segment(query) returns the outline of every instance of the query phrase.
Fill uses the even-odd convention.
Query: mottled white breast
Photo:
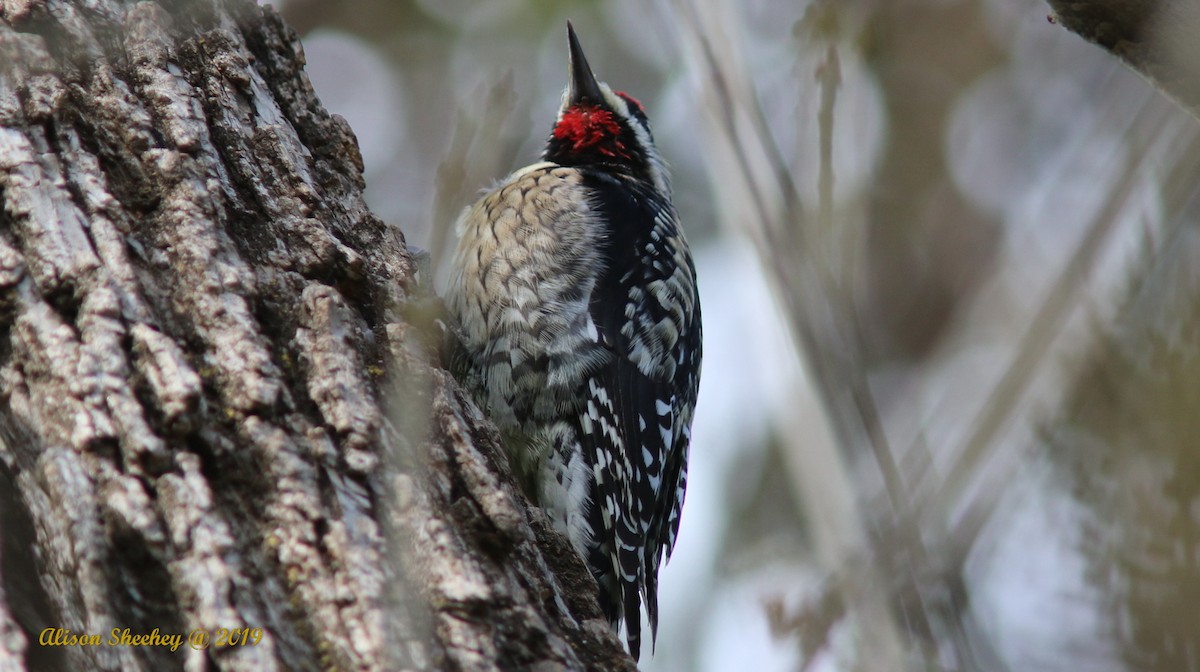
[[[457,320],[481,401],[500,429],[509,432],[534,427],[578,408],[578,389],[590,371],[594,371],[613,355],[599,345],[599,336],[589,313],[589,303],[601,269],[600,231],[578,170],[542,162],[514,173],[464,212],[457,225],[459,236],[452,275],[444,297],[449,311]]]

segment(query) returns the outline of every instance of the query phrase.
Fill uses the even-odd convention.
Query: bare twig
[[[1077,310],[1079,297],[1086,289],[1086,283],[1120,220],[1121,209],[1141,182],[1151,160],[1157,165],[1163,158],[1157,154],[1149,155],[1149,147],[1143,147],[1127,166],[1098,216],[1059,275],[1047,290],[1045,298],[1029,320],[1029,327],[1019,341],[1012,361],[981,407],[966,441],[935,494],[922,499],[919,509],[939,519],[961,503],[961,497],[976,477],[984,473],[984,467],[994,456],[999,431],[1011,420],[1052,349],[1067,320]],[[1162,106],[1145,106],[1127,123],[1130,129],[1137,126],[1156,127],[1166,122]],[[1174,143],[1182,149],[1191,143]],[[1185,154],[1177,151],[1176,162]],[[1099,121],[1099,127],[1111,125]],[[935,506],[936,512],[929,511],[929,506]]]
[[[685,0],[677,1],[685,33],[700,56],[702,82],[717,130],[727,144],[754,215],[742,218],[756,242],[780,301],[787,307],[790,321],[843,454],[856,454],[858,447],[867,446],[876,457],[890,498],[901,509],[906,495],[868,387],[850,314],[852,309],[832,279],[836,261],[822,260],[823,241],[803,234],[799,196],[791,172],[767,126],[760,104],[745,77],[730,66],[737,58],[712,40],[698,6]],[[891,616],[885,580],[868,567],[855,581],[839,584],[863,631],[871,633],[870,651],[862,656],[887,669],[904,668],[903,639]],[[822,178],[824,223],[819,233],[832,236],[832,128],[834,99],[839,77],[835,51],[825,67],[823,144],[825,149]],[[877,535],[868,532],[856,508],[857,490],[848,477],[841,484],[844,520],[840,538],[826,558],[831,570],[855,548],[862,548]],[[780,258],[785,249],[789,255],[786,265]],[[808,244],[789,246],[790,241],[802,241]]]
[[[925,519],[945,520],[949,512],[962,505],[963,494],[974,480],[984,475],[993,482],[1006,483],[1021,465],[1031,446],[1008,456],[1008,461],[989,470],[985,467],[994,457],[997,434],[1017,410],[1024,395],[1041,369],[1039,365],[1050,357],[1055,340],[1061,333],[1068,319],[1080,309],[1080,297],[1086,292],[1087,282],[1121,221],[1122,209],[1142,183],[1146,169],[1152,163],[1172,172],[1171,166],[1195,155],[1198,135],[1193,128],[1169,136],[1186,140],[1175,143],[1174,158],[1165,160],[1160,154],[1148,155],[1146,147],[1132,160],[1096,218],[1031,319],[1029,328],[1022,337],[1013,360],[985,403],[961,454],[935,494],[925,501]],[[960,568],[1003,494],[1003,487],[984,488],[971,500],[948,536],[950,542],[948,567]],[[1152,126],[1163,122],[1159,114],[1143,122]]]

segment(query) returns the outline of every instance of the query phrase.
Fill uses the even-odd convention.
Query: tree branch
[[[1112,53],[1149,79],[1195,115],[1200,115],[1200,45],[1195,38],[1200,30],[1200,6],[1187,0],[1047,0],[1053,12],[1051,19]]]

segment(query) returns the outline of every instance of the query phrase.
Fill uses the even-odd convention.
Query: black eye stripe
[[[619,91],[615,94],[623,99],[627,104],[630,115],[644,123],[648,120],[643,106],[639,101],[623,91]]]
[[[636,101],[632,101],[628,103],[630,119],[647,132],[650,133],[650,128],[648,118],[644,111],[640,106],[636,105]]]

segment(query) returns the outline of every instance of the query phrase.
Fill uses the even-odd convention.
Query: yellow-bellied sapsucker
[[[459,240],[445,301],[464,347],[464,379],[500,430],[523,487],[582,555],[600,586],[600,604],[614,627],[625,620],[629,650],[636,659],[640,648],[640,604],[644,597],[653,635],[657,627],[657,574],[663,551],[671,555],[684,497],[690,434],[701,366],[701,323],[694,264],[673,208],[666,166],[654,144],[645,111],[635,99],[595,79],[569,23],[569,83],[541,161],[516,171],[464,212],[457,224]]]

